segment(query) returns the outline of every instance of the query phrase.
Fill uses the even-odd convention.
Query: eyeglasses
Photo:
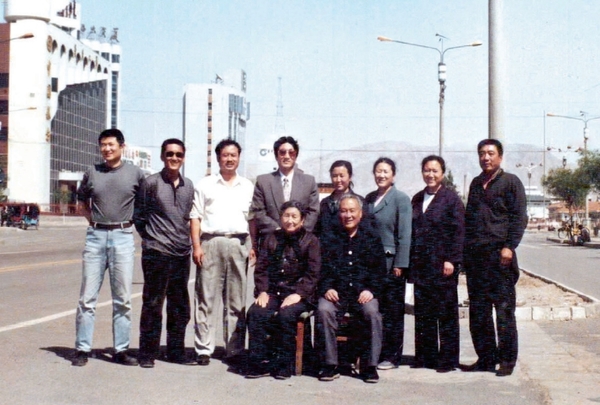
[[[293,158],[294,157],[298,154],[297,153],[296,151],[292,149],[288,150],[280,150],[282,149],[278,150],[278,155],[282,157],[288,155]]]
[[[178,158],[184,158],[185,154],[183,152],[179,152],[167,151],[166,153],[165,151],[165,156],[169,158],[175,156]]]

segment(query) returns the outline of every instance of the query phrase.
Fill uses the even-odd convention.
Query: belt
[[[132,227],[132,223],[130,222],[106,224],[94,222],[89,223],[93,228],[97,229],[108,230],[123,229]]]
[[[202,233],[201,235],[201,239],[206,240],[211,239],[217,237],[222,237],[231,239],[232,238],[236,238],[242,240],[246,239],[247,238],[249,234],[247,233]]]

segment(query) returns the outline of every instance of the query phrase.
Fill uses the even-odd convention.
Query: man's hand
[[[445,261],[443,267],[443,275],[444,277],[448,277],[452,275],[454,272],[454,265],[450,262]]]
[[[394,267],[393,270],[393,275],[396,277],[401,277],[403,272],[403,270],[402,268]]]
[[[261,292],[255,300],[255,304],[263,308],[264,308],[267,306],[269,299],[269,295],[265,292]]]
[[[301,301],[301,297],[299,294],[295,293],[286,297],[280,306],[280,308],[284,308],[288,306],[293,305]]]
[[[324,294],[324,298],[331,302],[333,302],[335,303],[339,301],[339,297],[337,291],[333,289],[330,289]]]
[[[365,304],[371,301],[374,297],[372,293],[368,290],[363,290],[360,294],[358,299],[358,303],[361,304]]]
[[[254,265],[256,263],[256,259],[257,257],[256,252],[254,248],[251,248],[249,254],[249,263],[250,265]]]
[[[513,256],[513,252],[511,249],[507,248],[503,248],[500,253],[500,262],[502,266],[509,267],[512,262]]]
[[[202,248],[201,245],[199,245],[193,247],[193,251],[192,258],[194,263],[199,267],[201,268],[204,257],[204,253]]]

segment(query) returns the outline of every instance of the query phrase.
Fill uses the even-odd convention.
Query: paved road
[[[575,404],[600,402],[600,372],[597,359],[600,349],[589,336],[596,334],[595,341],[599,341],[600,321],[548,323],[524,322],[519,325],[521,348],[520,360],[513,376],[499,379],[490,373],[457,373],[439,374],[429,370],[414,370],[405,365],[396,370],[381,372],[380,384],[369,385],[349,376],[330,383],[323,383],[310,376],[295,377],[284,382],[268,378],[248,381],[230,370],[218,360],[212,360],[210,367],[183,366],[160,362],[151,370],[117,365],[109,361],[111,342],[110,304],[98,308],[94,346],[96,357],[84,368],[71,367],[68,358],[72,353],[74,337],[74,309],[78,296],[80,277],[80,257],[85,231],[83,226],[61,226],[48,224],[38,231],[17,231],[0,229],[0,348],[0,404],[323,404],[327,403],[370,404]],[[132,348],[137,349],[140,306],[141,274],[136,267]],[[468,364],[475,360],[466,320],[461,320],[461,362]],[[410,361],[414,351],[414,328],[412,316],[406,316],[405,361]],[[193,327],[190,323],[186,336],[186,347],[193,348]],[[100,302],[109,302],[109,287],[105,285]]]
[[[565,244],[560,244],[546,240],[548,233],[527,232],[517,251],[518,253],[520,267],[549,278],[592,297],[600,299],[600,249],[593,249]]]

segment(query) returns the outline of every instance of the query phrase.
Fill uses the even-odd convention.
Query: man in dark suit
[[[322,246],[322,275],[319,286],[318,319],[322,327],[324,346],[324,366],[319,375],[319,381],[331,381],[339,377],[338,366],[338,352],[336,336],[339,325],[338,316],[348,312],[355,314],[362,323],[358,328],[363,328],[362,341],[359,345],[364,351],[361,355],[361,378],[368,383],[377,383],[379,379],[377,368],[381,351],[383,335],[382,317],[379,311],[379,301],[382,291],[382,285],[386,271],[384,248],[378,235],[370,227],[369,221],[361,222],[363,215],[362,201],[357,195],[346,194],[339,200],[339,218],[343,229]]]
[[[256,181],[253,198],[250,210],[250,232],[254,249],[258,249],[261,240],[268,234],[280,228],[279,220],[280,216],[279,208],[285,201],[296,200],[303,204],[307,209],[304,225],[305,230],[312,231],[317,221],[319,206],[319,198],[317,185],[314,177],[303,173],[300,169],[294,168],[299,152],[299,145],[294,138],[287,136],[282,136],[274,144],[273,149],[278,165],[278,171],[258,176]]]
[[[518,353],[518,335],[515,315],[516,299],[515,285],[519,277],[519,269],[516,252],[527,225],[527,206],[525,190],[518,176],[502,171],[503,147],[497,139],[484,139],[478,145],[479,162],[483,172],[471,182],[466,210],[464,257],[470,303],[469,312],[470,331],[475,350],[478,356],[477,362],[465,368],[465,371],[495,371],[497,376],[507,376],[513,373]],[[493,319],[493,307],[496,311],[496,324]],[[499,369],[495,370],[497,363],[501,363]]]

